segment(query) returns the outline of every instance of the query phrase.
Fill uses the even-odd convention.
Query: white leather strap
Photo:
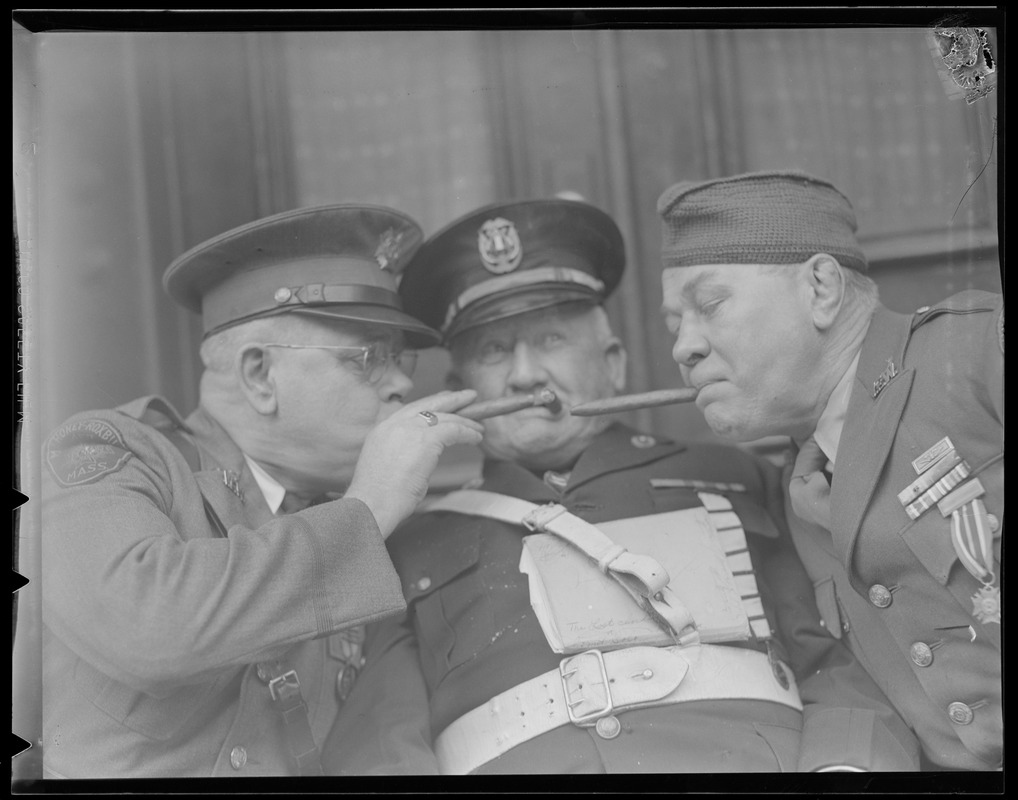
[[[581,727],[594,726],[597,720],[627,710],[709,699],[748,699],[775,702],[802,711],[802,705],[792,672],[779,662],[772,663],[766,654],[743,648],[709,645],[678,648],[635,647],[604,653],[589,651],[564,658],[559,670],[552,670],[500,694],[456,720],[437,736],[434,746],[443,774],[466,774],[524,742],[570,722]],[[787,689],[780,684],[774,670],[782,670]]]
[[[590,557],[604,573],[615,579],[633,598],[640,607],[672,634],[677,644],[686,645],[696,644],[699,640],[693,618],[685,606],[668,587],[669,577],[666,570],[652,557],[629,552],[615,543],[597,527],[569,512],[560,504],[538,505],[506,495],[478,490],[460,490],[427,504],[422,511],[451,511],[496,519],[513,524],[521,524],[533,531],[550,532],[564,539]]]

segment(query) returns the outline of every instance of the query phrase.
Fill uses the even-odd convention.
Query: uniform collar
[[[829,467],[836,462],[838,446],[844,425],[854,379],[857,371],[860,354],[857,352],[849,367],[840,380],[831,394],[826,406],[818,421],[813,437],[829,461]]]
[[[247,520],[252,526],[257,527],[270,521],[274,515],[247,459],[220,423],[213,418],[205,409],[200,406],[187,417],[186,424],[194,434],[205,452],[202,456],[202,469],[226,470],[239,476],[239,487],[241,495],[244,499],[244,513]]]
[[[685,445],[662,437],[647,435],[621,423],[613,423],[610,427],[598,435],[573,466],[565,493],[569,493],[582,484],[603,474],[627,469],[663,458],[685,449]],[[559,500],[562,495],[556,492],[543,481],[542,474],[536,474],[513,462],[493,460],[486,460],[483,467],[484,490],[499,492],[541,503]]]
[[[265,499],[270,510],[273,514],[277,514],[285,496],[287,490],[260,465],[246,454],[243,454],[244,459]]]

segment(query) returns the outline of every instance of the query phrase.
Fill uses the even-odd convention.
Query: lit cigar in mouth
[[[516,397],[501,398],[472,404],[454,413],[467,418],[477,421],[492,417],[513,413],[527,408],[545,406],[555,414],[561,409],[561,403],[554,392],[546,387],[532,394]]]
[[[591,416],[673,404],[687,402],[695,400],[698,390],[692,387],[658,390],[639,394],[625,395],[586,402],[570,408],[570,414],[578,416]]]

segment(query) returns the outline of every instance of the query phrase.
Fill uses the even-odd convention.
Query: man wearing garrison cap
[[[145,397],[114,409],[82,412],[61,425],[46,441],[43,495],[43,750],[45,778],[321,775],[320,749],[361,667],[362,624],[403,611],[406,602],[383,541],[423,497],[438,456],[446,445],[480,441],[480,425],[451,413],[473,399],[474,392],[444,393],[402,406],[411,386],[412,350],[436,342],[439,334],[402,310],[395,279],[423,240],[418,224],[397,211],[375,206],[335,205],[282,213],[227,232],[181,255],[165,273],[164,286],[173,298],[202,317],[204,332],[199,407],[185,419],[159,397]]]
[[[529,407],[485,420],[483,479],[426,505],[387,542],[407,597],[408,615],[368,626],[365,670],[328,745],[330,773],[445,773],[764,772],[834,769],[915,769],[918,745],[881,692],[843,645],[823,634],[810,585],[785,528],[778,469],[729,446],[678,442],[634,430],[608,416],[571,415],[576,405],[611,397],[625,388],[625,348],[612,332],[603,304],[619,283],[625,262],[623,238],[610,216],[591,205],[567,198],[494,204],[468,213],[429,239],[408,265],[400,288],[407,310],[441,331],[452,358],[451,386],[476,389],[482,400],[498,401],[553,391],[558,403]],[[696,549],[701,534],[717,561],[687,564],[683,578],[673,565]],[[731,595],[688,576],[722,569],[733,578]],[[741,625],[723,631],[708,624],[713,606],[725,606]],[[540,611],[543,584],[547,610],[564,605],[579,616],[568,621]],[[624,550],[594,523],[629,536]],[[708,521],[725,527],[724,542]],[[661,551],[644,550],[662,539]]]
[[[816,588],[816,600],[829,634],[850,646],[916,732],[923,745],[924,769],[992,770],[1002,764],[1000,553],[1003,521],[1003,302],[1000,294],[969,290],[906,315],[881,307],[855,234],[856,223],[850,202],[831,183],[800,172],[767,172],[672,186],[657,204],[664,221],[663,286],[665,322],[676,339],[672,353],[687,383],[699,390],[696,402],[714,432],[740,442],[771,435],[789,435],[798,450],[785,475],[796,545]]]

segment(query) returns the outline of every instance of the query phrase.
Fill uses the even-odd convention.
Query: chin
[[[713,433],[722,438],[731,441],[751,441],[763,435],[756,432],[752,427],[719,413],[709,406],[704,412],[705,420]]]

